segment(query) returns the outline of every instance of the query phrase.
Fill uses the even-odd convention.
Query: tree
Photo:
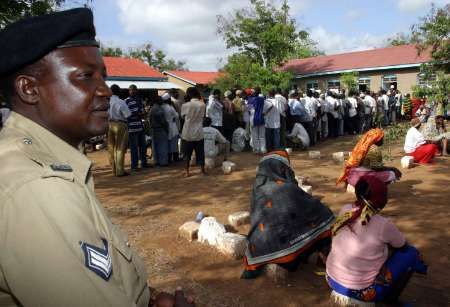
[[[120,57],[123,56],[123,50],[119,47],[106,47],[102,45],[100,47],[100,53],[104,56],[116,57]]]
[[[412,43],[412,39],[411,35],[401,32],[399,32],[392,37],[387,39],[387,45],[392,46],[397,46],[410,44]]]
[[[413,92],[418,95],[427,95],[429,101],[433,101],[439,105],[443,105],[448,98],[450,93],[450,78],[449,74],[450,70],[450,3],[441,8],[437,8],[433,5],[429,14],[420,20],[422,21],[412,27],[412,39],[415,43],[419,54],[423,52],[431,52],[432,62],[421,65],[421,76],[426,85],[421,87],[417,86],[413,88]]]
[[[433,61],[432,64],[436,69],[443,70],[448,74],[450,71],[450,3],[441,8],[437,8],[433,5],[429,14],[420,20],[422,21],[412,27],[412,41],[416,44],[419,54],[426,51],[430,50]]]
[[[86,6],[94,0],[80,0],[76,1],[74,0],[70,1],[64,0],[0,0],[0,29],[5,27],[8,24],[16,21],[23,17],[30,16],[36,16],[46,14],[54,11],[66,4],[74,6]]]
[[[358,81],[359,73],[354,71],[350,72],[346,72],[341,74],[340,78],[340,82],[348,91],[352,90],[356,90],[358,85]]]
[[[235,88],[246,88],[258,86],[265,92],[275,87],[287,88],[289,85],[293,77],[292,73],[279,70],[275,71],[271,69],[263,67],[260,63],[252,62],[250,56],[244,53],[237,53],[228,57],[228,62],[222,70],[223,74],[215,81],[215,86],[223,91]]]
[[[289,3],[285,0],[280,8],[276,7],[272,4],[262,0],[250,0],[250,7],[234,12],[228,19],[221,15],[217,17],[218,26],[217,31],[223,38],[228,49],[237,49],[237,52],[228,58],[228,62],[222,69],[223,74],[216,82],[216,86],[223,90],[234,88],[242,88],[259,86],[265,91],[275,87],[287,88],[293,77],[292,73],[280,70],[281,66],[287,59],[307,57],[319,54],[307,31],[297,29],[295,20],[289,14]]]
[[[309,56],[314,54],[314,49],[308,33],[304,30],[298,31],[296,27],[296,21],[289,14],[289,7],[286,0],[280,9],[269,3],[263,0],[250,0],[251,7],[237,11],[228,19],[221,15],[217,16],[218,24],[217,32],[221,35],[226,43],[227,48],[236,48],[240,51],[248,55],[252,62],[256,62],[265,68],[281,65],[284,61],[292,56],[303,55]]]

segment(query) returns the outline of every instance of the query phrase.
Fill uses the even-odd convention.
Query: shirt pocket
[[[148,288],[147,281],[148,275],[143,261],[135,251],[129,246],[127,235],[122,232],[119,228],[115,226],[112,232],[112,238],[111,243],[116,257],[113,257],[113,276],[115,275],[124,289],[127,295],[132,298],[134,302],[137,302],[144,291]]]

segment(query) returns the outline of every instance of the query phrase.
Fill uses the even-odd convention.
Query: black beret
[[[0,32],[0,76],[5,76],[15,72],[37,61],[55,49],[82,46],[100,46],[95,39],[95,28],[93,22],[93,15],[90,9],[84,8],[77,8],[69,10],[62,11],[40,16],[25,18],[8,26]]]

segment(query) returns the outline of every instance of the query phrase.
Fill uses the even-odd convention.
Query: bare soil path
[[[148,169],[127,177],[117,178],[112,176],[105,151],[88,154],[95,163],[94,172],[97,194],[113,221],[129,234],[130,242],[145,260],[150,277],[149,284],[156,289],[173,292],[176,286],[181,285],[188,294],[194,295],[198,306],[324,306],[328,304],[330,291],[324,279],[313,274],[313,264],[305,265],[290,276],[287,285],[277,285],[263,276],[254,280],[241,280],[242,261],[230,259],[218,253],[214,249],[196,242],[191,243],[178,237],[178,227],[186,221],[193,220],[198,210],[217,218],[226,225],[229,213],[249,209],[250,194],[259,158],[251,153],[232,154],[230,160],[238,164],[238,170],[230,175],[223,175],[219,167],[203,177],[196,169],[192,178],[182,178],[182,164],[168,168]],[[402,295],[402,300],[410,303],[414,306],[450,306],[450,158],[438,157],[433,165],[416,167],[412,169],[404,170],[402,180],[390,186],[390,201],[383,211],[384,215],[390,217],[406,235],[409,241],[421,250],[429,267],[429,274],[425,277],[415,275]],[[313,187],[313,195],[319,198],[335,212],[343,205],[352,201],[353,196],[334,184],[343,166],[332,161],[331,154],[337,151],[350,151],[354,143],[354,137],[344,137],[336,140],[328,140],[312,150],[320,150],[325,157],[319,160],[310,160],[307,152],[292,152],[291,161],[296,174],[308,177]],[[394,160],[386,163],[400,168],[402,154],[402,143],[391,147],[391,154]],[[247,226],[236,230],[246,235]]]

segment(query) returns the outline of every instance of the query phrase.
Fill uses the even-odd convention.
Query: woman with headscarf
[[[382,153],[379,147],[383,145],[384,133],[380,128],[376,128],[370,130],[362,136],[351,152],[350,158],[346,161],[343,173],[337,180],[337,184],[344,182],[353,186],[358,182],[359,178],[365,175],[371,175],[375,176],[384,182],[389,183],[400,178],[402,174],[399,170],[393,167],[384,167],[382,159]]]
[[[357,183],[355,189],[357,198],[353,204],[349,204],[343,207],[332,229],[333,238],[331,251],[326,261],[327,280],[330,287],[334,290],[332,295],[338,303],[358,303],[350,300],[369,302],[395,302],[408,282],[413,272],[425,274],[428,268],[422,260],[417,249],[407,244],[405,237],[391,221],[379,214],[388,201],[387,186],[384,182],[373,176],[364,176]]]
[[[288,153],[284,151],[276,151],[268,154],[262,159],[259,165],[252,193],[251,206],[251,228],[248,235],[248,246],[244,260],[246,267],[241,278],[254,278],[259,275],[266,264],[273,263],[277,264],[289,271],[295,271],[301,261],[305,261],[314,252],[319,252],[319,257],[324,261],[330,242],[330,228],[334,221],[334,216],[329,208],[305,192],[300,188],[290,165]]]

